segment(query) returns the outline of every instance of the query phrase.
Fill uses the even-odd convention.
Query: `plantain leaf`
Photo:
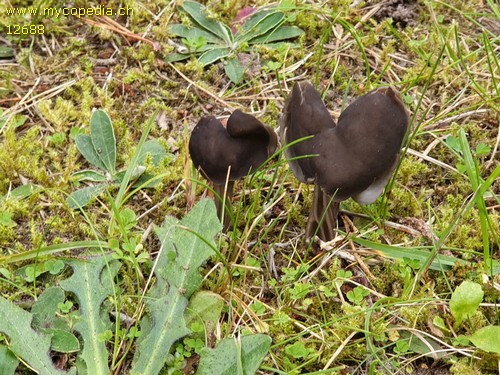
[[[77,190],[70,194],[66,200],[68,205],[71,209],[76,209],[84,207],[91,201],[91,199],[97,196],[105,190],[108,185],[106,184],[98,184],[100,185],[90,186]]]
[[[140,165],[135,168],[134,169],[131,174],[131,180],[136,180],[142,176],[146,170],[146,167]],[[127,171],[121,171],[116,174],[115,180],[114,182],[118,184],[121,184],[124,178]]]
[[[116,155],[116,140],[111,121],[107,113],[102,110],[95,110],[92,115],[90,121],[90,137],[95,152],[107,171],[113,176],[115,175]]]
[[[240,42],[250,40],[267,33],[271,30],[277,27],[283,23],[285,18],[284,14],[282,12],[268,11],[263,11],[257,13],[253,15],[246,21],[241,30],[237,35],[236,40]]]
[[[173,154],[167,153],[164,147],[156,138],[152,140],[146,141],[140,151],[138,162],[140,165],[144,165],[148,154],[151,156],[151,160],[154,166],[158,167],[167,157],[173,158]]]
[[[107,170],[104,164],[95,150],[90,136],[82,134],[75,135],[75,143],[79,151],[89,163],[102,170]]]
[[[295,38],[300,36],[304,34],[303,30],[295,26],[285,26],[285,25],[275,29],[268,33],[259,37],[249,40],[249,44],[266,44],[286,40]]]
[[[404,330],[400,330],[399,333],[400,337],[398,341],[404,341],[408,346],[409,351],[427,356],[427,357],[436,359],[445,357],[447,352],[444,352],[443,347],[436,341],[430,337],[423,335],[415,335],[410,332]]]
[[[197,2],[191,1],[184,1],[181,7],[182,10],[186,12],[195,23],[204,28],[207,32],[212,34],[216,36],[222,40],[227,46],[231,45],[233,40],[231,31],[227,26],[221,23],[214,19],[210,18],[206,15],[205,7]]]
[[[222,44],[225,42],[219,38],[212,33],[204,30],[197,27],[188,27],[182,24],[174,24],[168,26],[168,31],[173,34],[182,38],[191,39],[196,39],[202,36],[207,42],[215,44]]]
[[[14,57],[14,49],[10,47],[6,46],[0,46],[0,59],[10,58]]]
[[[8,195],[14,197],[18,199],[24,199],[30,196],[43,190],[41,186],[33,184],[25,184],[27,185],[22,185],[10,191]],[[0,200],[2,199],[0,196]]]
[[[225,61],[224,68],[225,72],[230,79],[234,84],[238,83],[243,79],[245,71],[245,69],[241,64],[237,58],[230,58],[232,59],[228,59]]]
[[[246,34],[251,33],[252,29],[256,28],[257,25],[264,19],[272,14],[277,13],[277,10],[264,10],[266,9],[255,12],[246,18],[240,21],[242,25],[240,30],[237,32],[237,36],[243,36]]]
[[[409,249],[385,244],[378,243],[354,236],[353,241],[362,246],[375,250],[376,253],[381,256],[393,259],[398,259],[402,260],[406,258],[419,261],[422,266],[431,255],[430,251],[417,248],[413,248]],[[460,259],[450,256],[439,254],[437,254],[430,266],[430,269],[437,270],[443,270],[447,271],[451,269],[456,262],[463,264],[467,263]]]
[[[188,54],[173,53],[166,56],[165,61],[168,62],[172,63],[173,62],[182,61],[187,59],[192,55]]]
[[[200,55],[198,59],[199,63],[205,66],[213,63],[229,55],[231,51],[230,50],[229,48],[213,48],[215,49],[211,49]]]
[[[54,244],[37,248],[19,253],[4,256],[0,256],[0,264],[7,264],[29,260],[51,255],[65,252],[65,251],[83,248],[96,249],[101,253],[104,249],[108,249],[108,243],[103,241],[74,241],[74,242]]]
[[[77,172],[76,172],[71,175],[71,179],[74,181],[78,181],[79,182],[83,181],[100,182],[105,182],[107,177],[103,174],[99,172],[92,170],[82,170]]]
[[[178,49],[177,53],[170,54],[166,58],[166,62],[182,61],[193,55],[197,56],[199,62],[204,66],[209,65],[226,58],[231,58],[224,62],[225,73],[233,83],[238,83],[244,79],[244,68],[235,56],[238,51],[243,51],[253,53],[251,46],[257,44],[267,44],[269,48],[277,48],[272,43],[294,38],[304,33],[300,28],[292,26],[282,26],[287,20],[284,13],[277,9],[295,9],[287,6],[278,7],[268,7],[255,12],[253,7],[250,16],[238,14],[233,23],[235,35],[227,25],[207,16],[207,8],[195,1],[184,1],[180,8],[188,15],[194,26],[187,26],[180,24],[171,25],[168,29],[171,33],[181,37],[184,50]]]

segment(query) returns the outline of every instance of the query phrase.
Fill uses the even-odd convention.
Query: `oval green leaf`
[[[225,62],[224,67],[225,72],[232,82],[236,84],[240,82],[243,78],[244,77],[245,69],[241,64],[237,58],[232,58],[234,59],[229,59]]]
[[[193,20],[197,24],[202,27],[208,32],[216,36],[229,45],[232,41],[232,34],[228,30],[226,26],[214,19],[208,17],[205,11],[205,7],[197,2],[191,1],[184,1],[181,7]]]
[[[281,26],[264,35],[250,40],[249,43],[252,44],[264,44],[276,42],[295,38],[300,36],[304,34],[303,30],[297,27],[293,26]]]
[[[477,331],[470,337],[470,341],[478,348],[484,351],[494,353],[500,354],[500,340],[498,339],[500,336],[500,326],[489,326],[481,328]]]
[[[229,55],[231,49],[227,48],[215,48],[211,50],[209,50],[201,55],[198,60],[201,65],[205,66],[211,64]]]
[[[105,168],[111,175],[115,175],[116,153],[116,140],[111,121],[107,113],[102,110],[96,110],[92,115],[90,122],[90,131],[91,129],[90,137],[95,151]]]
[[[89,163],[102,170],[107,170],[104,164],[101,160],[99,156],[96,152],[92,143],[91,137],[87,135],[81,134],[75,135],[75,142],[78,149],[82,155]]]
[[[450,309],[451,313],[455,319],[455,326],[460,325],[464,319],[473,315],[479,306],[483,298],[484,293],[480,285],[466,279],[453,293],[450,302]]]

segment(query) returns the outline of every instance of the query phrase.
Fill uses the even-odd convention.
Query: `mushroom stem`
[[[334,231],[337,227],[337,218],[338,216],[340,203],[334,201],[332,197],[328,194],[319,186],[315,184],[312,208],[309,217],[306,230],[306,241],[308,242],[316,235],[323,241],[331,241],[334,237]]]
[[[214,197],[215,206],[216,204],[217,215],[223,226],[223,231],[226,232],[229,228],[231,223],[230,218],[228,212],[228,207],[232,206],[231,202],[233,194],[234,181],[227,181],[227,184],[217,185],[219,184],[214,184],[214,190],[216,194]]]

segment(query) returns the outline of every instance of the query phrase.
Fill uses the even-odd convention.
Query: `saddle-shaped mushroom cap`
[[[216,118],[212,116],[203,117],[192,131],[189,143],[189,152],[194,165],[203,175],[207,179],[213,182],[215,190],[220,197],[224,197],[224,189],[227,179],[227,188],[226,195],[228,204],[232,196],[233,182],[257,170],[275,151],[277,147],[277,137],[273,129],[264,124],[251,115],[236,109],[229,118],[226,127]],[[219,217],[222,221],[222,205],[219,199],[215,197]],[[225,230],[229,224],[228,216],[224,215]]]
[[[308,136],[314,136],[287,148],[285,154],[294,173],[300,181],[316,185],[313,207],[306,233],[306,238],[311,238],[321,221],[321,217],[325,216],[325,224],[319,226],[318,236],[325,241],[333,238],[333,229],[324,226],[331,226],[338,214],[338,202],[352,197],[361,204],[368,204],[374,202],[384,189],[399,161],[399,154],[408,126],[409,118],[400,96],[395,90],[389,87],[383,87],[370,92],[357,99],[342,112],[336,126],[331,118],[319,94],[310,82],[302,82],[295,85],[285,105],[284,113],[280,121],[280,132],[284,145]],[[318,194],[327,194],[322,198]],[[332,207],[327,210],[328,204]]]

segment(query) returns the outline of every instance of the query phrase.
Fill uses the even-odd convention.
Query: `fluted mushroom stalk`
[[[229,117],[226,128],[215,116],[206,116],[201,119],[192,131],[189,144],[189,150],[191,158],[195,166],[205,178],[213,182],[215,191],[219,197],[214,196],[218,217],[223,223],[224,231],[228,229],[230,222],[227,209],[231,207],[230,201],[232,197],[234,181],[239,179],[255,171],[275,152],[277,145],[277,137],[273,129],[259,121],[253,116],[236,109]],[[224,196],[226,209],[225,213],[222,212]]]
[[[357,99],[342,112],[336,126],[319,94],[310,82],[300,82],[295,85],[285,104],[283,115],[280,120],[280,132],[283,146],[305,137],[312,136],[285,149],[285,155],[293,172],[302,183],[315,184],[314,200],[306,231],[306,239],[311,239],[315,233],[324,241],[333,239],[340,202],[351,197],[361,204],[373,203],[382,192],[393,173],[399,161],[399,155],[408,126],[409,118],[399,93],[390,87],[379,88]]]

